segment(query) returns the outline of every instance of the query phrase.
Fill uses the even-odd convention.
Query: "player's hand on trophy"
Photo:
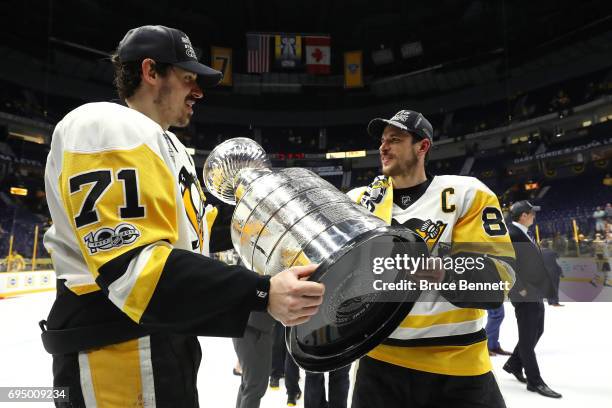
[[[271,278],[269,296],[268,311],[272,317],[281,322],[286,326],[294,326],[308,321],[312,315],[316,314],[323,299],[324,288],[323,284],[302,280],[314,272],[318,266],[317,263],[305,266],[300,266],[292,267],[281,272]]]

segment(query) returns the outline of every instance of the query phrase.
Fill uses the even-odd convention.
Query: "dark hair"
[[[118,53],[111,54],[111,61],[113,65],[115,74],[113,82],[117,90],[119,96],[122,101],[134,95],[141,82],[141,71],[142,61],[122,62],[119,58]],[[167,63],[160,63],[156,62],[153,66],[154,71],[164,78],[172,65]]]
[[[523,214],[528,213],[526,214],[530,213],[528,211],[524,211],[522,212],[513,214],[512,216],[511,214],[512,221],[518,222]]]

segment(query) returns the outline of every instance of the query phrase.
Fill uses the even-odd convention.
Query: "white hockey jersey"
[[[100,284],[96,283],[101,267],[136,247],[141,250],[131,261],[127,270],[115,272],[109,281],[108,296],[112,302],[135,321],[139,321],[155,289],[167,257],[173,248],[186,250],[208,255],[208,233],[205,211],[205,198],[197,178],[193,161],[183,145],[171,132],[165,131],[155,122],[138,111],[113,103],[87,103],[69,113],[55,128],[46,167],[45,181],[48,204],[54,224],[45,235],[44,244],[51,254],[58,279],[65,279],[65,285],[73,292],[80,295],[100,290]],[[215,210],[209,206],[210,214],[213,218]]]
[[[470,177],[445,175],[435,176],[422,195],[401,200],[411,204],[405,209],[393,202],[392,180],[380,177],[368,187],[361,187],[348,192],[349,196],[389,223],[404,225],[422,237],[432,251],[437,251],[440,246],[448,245],[450,253],[466,252],[483,254],[488,258],[487,268],[478,276],[467,277],[472,280],[514,282],[514,272],[509,263],[514,259],[514,253],[497,198],[493,192],[477,179]],[[370,357],[405,367],[423,371],[449,375],[481,375],[491,370],[484,330],[486,311],[479,308],[458,307],[437,291],[424,291],[404,320],[385,342],[369,353]]]

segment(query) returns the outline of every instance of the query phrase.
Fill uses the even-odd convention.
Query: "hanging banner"
[[[329,36],[309,36],[304,37],[306,58],[307,72],[313,74],[330,74],[330,67],[331,59],[330,44],[331,40]]]
[[[300,68],[302,65],[302,37],[298,35],[290,35],[282,34],[275,36],[275,64],[278,68],[291,69]]]
[[[270,68],[269,60],[270,52],[270,35],[264,34],[247,33],[247,73],[264,73],[269,72]]]
[[[362,63],[363,55],[362,51],[352,51],[344,53],[344,88],[358,88],[364,86],[363,81],[363,72]]]
[[[212,68],[217,70],[223,73],[223,78],[219,85],[226,86],[232,86],[232,49],[212,46],[211,49],[211,63]]]

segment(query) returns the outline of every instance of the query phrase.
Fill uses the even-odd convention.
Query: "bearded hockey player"
[[[106,102],[86,104],[67,114],[55,129],[46,166],[45,179],[48,204],[54,224],[45,237],[45,244],[52,256],[57,278],[57,298],[46,323],[42,322],[44,347],[53,355],[54,387],[69,387],[69,401],[55,401],[58,407],[198,407],[197,374],[202,354],[196,335],[242,337],[251,310],[265,310],[288,326],[298,324],[315,314],[322,299],[323,285],[299,280],[314,270],[312,265],[283,271],[269,280],[239,266],[230,266],[207,257],[215,242],[230,242],[225,236],[216,241],[214,220],[218,210],[207,205],[190,154],[168,127],[186,127],[192,117],[194,104],[203,97],[202,87],[216,86],[223,74],[198,62],[189,38],[182,31],[162,26],[145,26],[128,31],[112,58],[117,89],[127,106]]]

